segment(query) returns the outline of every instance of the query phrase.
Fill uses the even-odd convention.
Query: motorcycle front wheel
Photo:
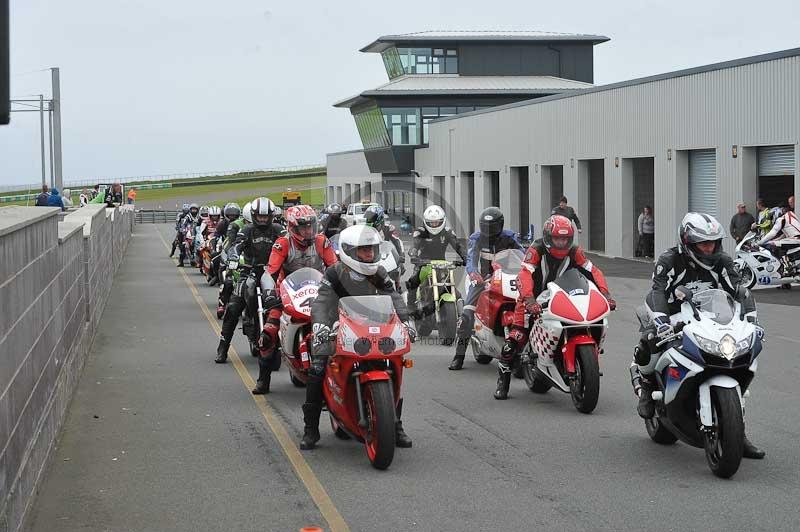
[[[440,304],[439,312],[440,320],[438,324],[438,332],[441,343],[446,346],[452,345],[456,337],[456,330],[458,317],[457,315],[456,304],[453,302],[445,301]]]
[[[745,286],[749,289],[752,289],[756,284],[756,276],[752,269],[748,265],[734,262],[734,269],[739,273],[740,277],[740,283]]]
[[[708,464],[713,474],[722,478],[729,478],[736,473],[742,460],[744,439],[744,425],[741,404],[737,389],[713,387],[711,399],[712,415],[714,430],[710,432],[703,432],[703,440],[705,453]]]
[[[596,407],[598,401],[600,384],[599,379],[599,366],[593,345],[585,344],[577,346],[576,351],[575,363],[576,367],[576,374],[570,383],[570,393],[573,403],[577,410],[583,413],[591,413]]]
[[[387,381],[374,381],[365,385],[363,391],[363,398],[366,406],[365,413],[367,417],[368,431],[365,437],[365,445],[369,460],[376,469],[382,470],[387,469],[393,460],[395,449],[395,408],[392,396],[391,382]]]

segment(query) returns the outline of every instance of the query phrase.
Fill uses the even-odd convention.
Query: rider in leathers
[[[341,217],[343,212],[341,205],[334,203],[328,206],[326,216],[321,222],[321,232],[329,239],[343,230],[347,227],[347,221]]]
[[[458,323],[456,347],[456,353],[449,367],[450,370],[462,370],[466,350],[473,330],[475,306],[480,295],[485,290],[485,278],[493,272],[492,263],[495,254],[501,251],[509,249],[523,250],[513,231],[504,229],[504,215],[498,207],[488,207],[482,211],[479,217],[479,229],[469,237],[466,263],[465,268],[467,274],[473,282],[465,299],[462,315]]]
[[[195,224],[199,218],[199,209],[198,205],[194,203],[190,205],[189,212],[181,218],[178,234],[178,238],[181,240],[179,244],[180,252],[177,267],[184,267],[184,261],[188,258],[192,267],[196,266],[193,250],[190,249],[188,255],[183,241],[186,237],[187,234],[194,237]]]
[[[223,242],[222,251],[227,256],[230,250],[236,241],[237,235],[244,227],[252,222],[251,210],[250,209],[251,204],[249,201],[241,210],[241,216],[231,216]],[[234,277],[233,272],[228,272],[224,283],[220,287],[218,299],[217,315],[218,319],[222,319],[226,307],[230,299],[234,286]],[[226,263],[223,267],[228,268]]]
[[[280,299],[280,286],[285,277],[302,268],[310,268],[321,271],[337,262],[337,257],[329,241],[323,234],[317,234],[317,222],[315,210],[307,205],[292,206],[286,210],[286,218],[288,233],[275,241],[266,271],[275,279],[276,291],[274,300],[270,298],[269,303],[270,310],[259,338],[259,375],[256,386],[251,392],[257,395],[269,393],[271,374],[274,362],[273,357],[281,356],[274,351],[277,343],[279,326],[283,308]]]
[[[413,234],[413,243],[409,255],[417,259],[432,260],[443,260],[448,246],[452,247],[463,261],[466,262],[466,251],[453,230],[446,225],[447,219],[444,211],[439,205],[431,205],[423,212],[423,227],[418,227]],[[411,313],[416,315],[417,290],[421,283],[420,274],[423,264],[415,264],[414,269],[406,283],[408,308]]]
[[[499,400],[507,399],[510,384],[512,368],[518,363],[518,356],[527,339],[533,323],[541,316],[542,307],[536,300],[548,284],[570,269],[578,269],[582,275],[594,283],[607,299],[612,310],[616,308],[616,303],[611,296],[603,272],[586,257],[581,247],[573,244],[574,238],[574,227],[571,220],[561,215],[553,215],[543,225],[543,238],[533,242],[526,252],[518,278],[519,295],[515,306],[514,319],[501,353],[501,360],[498,364],[499,377],[494,397]]]
[[[237,235],[235,243],[228,251],[229,260],[236,260],[240,254],[244,256],[246,267],[253,275],[243,272],[231,296],[224,313],[222,329],[215,362],[224,364],[227,360],[227,353],[237,324],[246,304],[250,315],[255,317],[257,308],[254,301],[255,288],[266,268],[274,242],[281,236],[282,228],[273,222],[274,205],[270,199],[261,197],[253,201],[250,209],[253,223],[246,225]],[[258,342],[256,336],[249,339],[254,342]],[[256,325],[252,332],[257,335]]]
[[[730,256],[722,251],[722,241],[726,233],[715,217],[702,213],[688,213],[681,222],[679,233],[680,240],[678,246],[666,250],[659,258],[654,269],[652,287],[646,298],[646,308],[653,323],[643,330],[642,336],[634,351],[634,361],[641,376],[641,387],[637,411],[642,418],[651,419],[656,411],[652,393],[655,389],[655,383],[652,376],[662,348],[655,347],[658,340],[672,336],[673,330],[669,317],[680,312],[681,301],[675,296],[674,289],[681,285],[695,293],[710,289],[722,289],[740,302],[748,320],[757,323],[755,302],[749,290],[739,289],[740,277]],[[763,458],[765,453],[753,445],[745,435],[743,457],[757,459]]]
[[[172,243],[171,252],[169,256],[171,258],[174,256],[175,250],[178,245],[180,245],[180,230],[182,226],[183,219],[189,212],[189,207],[190,207],[188,203],[184,203],[182,206],[182,210],[176,214],[175,223],[175,227],[176,235]]]
[[[340,236],[340,261],[327,269],[321,283],[317,298],[312,305],[313,332],[315,337],[306,391],[306,401],[302,407],[305,425],[304,433],[300,445],[303,450],[313,449],[320,438],[318,425],[323,403],[323,381],[332,343],[327,340],[333,326],[338,319],[338,304],[340,298],[349,296],[390,295],[397,315],[407,328],[412,339],[416,335],[410,323],[407,308],[402,296],[395,288],[387,273],[378,263],[380,259],[379,247],[382,240],[373,227],[358,225],[345,229]],[[402,398],[397,405],[396,420],[396,446],[406,448],[412,446],[412,441],[404,432],[401,420],[402,408]]]

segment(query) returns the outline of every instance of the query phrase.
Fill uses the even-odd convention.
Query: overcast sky
[[[271,2],[252,0],[148,0],[11,0],[11,97],[25,97],[43,92],[50,97],[49,73],[36,71],[59,65],[62,78],[64,180],[216,170],[261,168],[324,162],[325,153],[361,147],[350,112],[330,106],[333,102],[388,81],[379,55],[358,53],[358,49],[381,35],[436,29],[511,29],[603,34],[612,40],[595,48],[595,84],[601,84],[800,46],[800,3],[793,1],[610,1],[553,2],[464,0],[445,2],[409,0],[393,2],[343,0]],[[0,185],[40,181],[38,114],[15,113],[10,126],[0,127]]]

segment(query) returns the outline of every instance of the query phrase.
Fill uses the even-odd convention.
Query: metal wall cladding
[[[689,154],[689,172],[688,176],[689,186],[689,211],[705,213],[717,217],[719,213],[717,201],[716,149],[692,150]]]
[[[758,176],[790,176],[795,174],[795,158],[793,145],[784,145],[782,146],[763,146],[758,148]]]
[[[506,107],[431,123],[429,147],[416,150],[416,170],[423,175],[460,175],[461,171],[500,170],[501,187],[509,187],[507,166],[564,164],[564,192],[578,206],[579,217],[588,215],[580,204],[585,200],[577,196],[577,165],[570,167],[570,159],[604,158],[608,161],[606,179],[606,233],[613,236],[627,230],[629,213],[622,214],[623,197],[631,192],[621,185],[621,166],[614,165],[615,158],[654,157],[656,248],[658,252],[673,244],[675,229],[683,214],[689,192],[678,177],[676,150],[716,149],[717,155],[717,186],[714,192],[719,217],[726,219],[734,213],[736,201],[744,195],[745,181],[756,177],[744,175],[741,157],[732,157],[732,146],[797,145],[800,137],[800,56],[790,56],[620,87],[564,98]],[[606,253],[626,256],[618,239],[607,238]],[[541,181],[532,172],[533,184]]]

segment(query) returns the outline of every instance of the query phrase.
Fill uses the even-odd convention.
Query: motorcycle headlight
[[[736,343],[736,356],[741,355],[749,351],[752,347],[754,340],[754,335],[752,335],[747,338]]]
[[[238,268],[238,260],[230,260],[228,263],[228,269],[233,270],[234,270]]]
[[[736,356],[737,352],[737,345],[734,339],[730,335],[726,335],[719,341],[719,353],[724,357],[730,360]]]
[[[703,337],[695,334],[694,337],[697,342],[699,348],[703,351],[708,353],[715,354],[719,352],[718,347],[718,343],[709,339]]]

